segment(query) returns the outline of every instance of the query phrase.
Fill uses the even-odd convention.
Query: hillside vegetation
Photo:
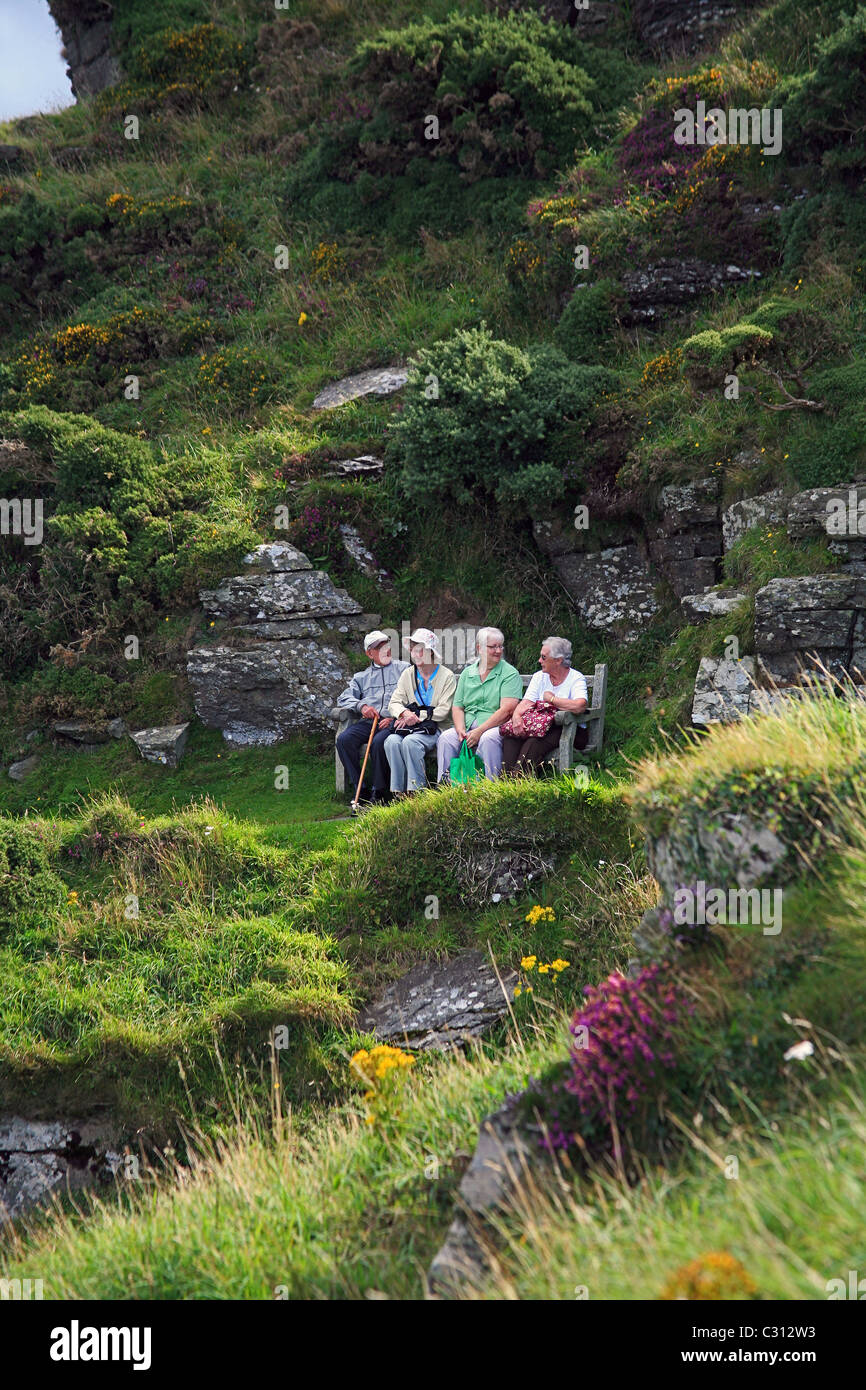
[[[44,497],[45,543],[0,537],[0,762],[39,752],[38,777],[0,780],[0,1080],[4,1110],[36,1119],[109,1111],[137,1141],[142,1180],[32,1218],[2,1235],[3,1277],[41,1276],[57,1298],[420,1298],[483,1116],[523,1088],[539,1162],[491,1227],[489,1271],[461,1294],[481,1298],[617,1298],[817,1298],[830,1278],[862,1263],[865,811],[859,777],[866,723],[862,701],[826,694],[701,738],[684,734],[699,659],[752,643],[755,593],[772,579],[828,573],[839,563],[824,540],[800,541],[769,525],[754,526],[725,554],[722,581],[745,595],[735,614],[692,627],[664,585],[652,623],[629,645],[582,625],[533,524],[545,517],[568,529],[580,504],[604,546],[656,519],[662,487],[718,475],[722,502],[866,478],[865,9],[851,0],[750,6],[690,58],[653,52],[624,8],[589,38],[526,1],[297,0],[286,13],[246,0],[114,0],[113,42],[124,78],[86,102],[0,128],[21,155],[0,173],[0,497]],[[567,634],[579,669],[610,665],[606,739],[587,787],[566,776],[442,789],[349,821],[333,790],[333,745],[319,734],[264,748],[232,748],[196,721],[183,658],[210,630],[198,593],[239,570],[245,552],[273,538],[290,540],[386,626],[497,623],[519,670],[533,670],[545,634]],[[356,1009],[417,961],[473,947],[520,977],[506,1020],[464,1053],[406,1058],[361,1084]],[[784,930],[719,925],[688,939],[663,930],[650,951],[640,920],[662,905],[644,845],[679,835],[695,853],[735,814],[784,841]],[[85,755],[49,744],[51,720],[121,717],[133,728],[193,719],[185,761],[175,770],[144,764],[127,741]],[[696,260],[748,268],[750,276],[648,323],[631,314],[624,277],[641,266]],[[671,111],[696,104],[780,109],[785,135],[778,157],[756,145],[672,146]],[[511,837],[557,866],[530,890],[494,903],[473,878],[472,858]],[[315,411],[316,392],[342,375],[397,363],[411,367],[404,391]],[[586,1017],[612,1019],[603,1084],[568,1049]],[[342,540],[351,524],[388,573],[385,587],[356,568]],[[366,453],[386,460],[377,480],[337,480],[328,465]],[[637,1038],[661,1060],[647,1072]]]

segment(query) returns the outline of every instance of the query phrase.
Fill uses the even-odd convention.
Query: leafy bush
[[[404,492],[413,499],[438,496],[466,505],[477,502],[479,491],[502,501],[524,501],[559,496],[564,485],[560,470],[544,459],[545,443],[565,419],[587,419],[613,379],[603,368],[574,366],[552,345],[533,346],[526,350],[494,338],[484,325],[477,329],[459,330],[450,338],[420,353],[414,359],[400,419],[392,427],[390,446],[396,458],[397,479]]]
[[[622,299],[613,280],[604,279],[592,285],[578,287],[566,306],[555,331],[555,342],[571,360],[581,362],[596,362],[604,357],[610,345],[611,336],[617,323],[617,311]]]
[[[782,106],[785,137],[784,150],[788,160],[801,165],[817,161],[832,176],[861,178],[866,164],[866,7],[860,6],[853,14],[843,19],[837,32],[820,43],[818,60],[813,70],[784,81],[773,95],[772,104]]]
[[[1,819],[0,824],[0,928],[13,929],[43,916],[61,903],[65,895],[64,885],[51,867],[44,839],[36,831],[12,821]]]
[[[721,330],[708,329],[687,339],[682,346],[684,370],[700,385],[707,388],[721,383],[727,373],[733,373],[741,363],[754,363],[758,357],[764,357],[773,344],[773,333],[754,324],[743,322]]]

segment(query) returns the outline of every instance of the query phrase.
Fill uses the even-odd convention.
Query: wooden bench
[[[607,688],[608,665],[596,664],[594,675],[586,677],[589,707],[580,717],[562,710],[556,713],[555,722],[561,729],[560,743],[544,760],[556,766],[559,772],[567,772],[574,764],[576,751],[586,756],[600,752],[603,741]],[[335,722],[337,734],[350,723],[357,721],[361,717],[353,711],[336,707],[330,713]],[[579,722],[588,726],[589,740],[584,750],[574,750],[576,732]],[[345,792],[345,771],[335,748],[336,791]],[[521,674],[521,680],[525,691],[532,678],[532,674]],[[427,758],[435,760],[435,747],[427,752]]]

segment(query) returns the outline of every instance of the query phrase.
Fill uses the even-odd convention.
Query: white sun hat
[[[432,630],[425,628],[417,628],[408,638],[404,639],[404,646],[409,647],[415,643],[419,643],[434,653],[434,655],[441,659],[441,649],[436,635]]]

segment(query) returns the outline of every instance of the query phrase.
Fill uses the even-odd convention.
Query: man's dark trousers
[[[336,742],[337,751],[346,773],[347,785],[354,799],[360,777],[361,767],[373,720],[361,719],[350,724],[338,734]],[[383,729],[380,724],[373,739],[362,789],[362,796],[369,796],[371,792],[384,793],[390,786],[390,768],[384,752],[384,742],[393,731],[393,720]]]

